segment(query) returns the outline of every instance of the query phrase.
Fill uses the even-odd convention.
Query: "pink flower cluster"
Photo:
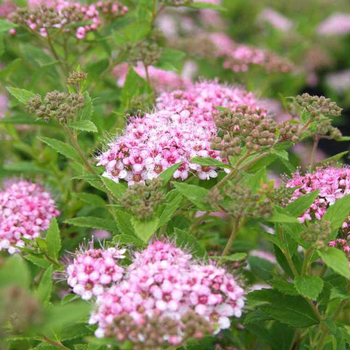
[[[46,37],[48,28],[65,28],[66,33],[72,31],[68,26],[74,25],[81,22],[91,22],[91,24],[83,25],[73,29],[75,32],[75,37],[80,40],[85,38],[85,37],[88,32],[97,30],[103,21],[102,17],[107,15],[115,17],[122,16],[128,12],[128,8],[118,3],[112,3],[103,1],[99,1],[90,5],[83,5],[72,0],[61,0],[43,1],[38,0],[30,2],[30,7],[42,12],[40,16],[35,11],[31,13],[26,21],[26,25],[33,31],[39,32],[42,36]],[[54,24],[49,17],[45,22],[45,11],[43,5],[47,7],[55,9],[58,13],[58,18],[55,18]],[[10,13],[8,17],[10,21],[13,15]],[[9,34],[15,34],[15,30],[11,30]]]
[[[335,247],[339,249],[343,250],[343,251],[346,255],[349,261],[349,266],[350,264],[350,246],[347,241],[348,240],[342,239],[337,239],[333,241],[328,242],[330,247]]]
[[[216,82],[200,82],[184,91],[179,90],[174,92],[161,94],[156,103],[156,111],[141,118],[135,117],[131,119],[124,134],[108,145],[109,149],[98,156],[98,165],[104,166],[106,170],[103,175],[117,182],[122,178],[130,184],[154,178],[171,166],[181,162],[180,167],[174,172],[174,178],[180,178],[184,180],[188,177],[190,172],[196,173],[200,179],[204,180],[218,176],[214,168],[191,163],[190,159],[197,156],[219,159],[219,152],[210,149],[211,140],[216,134],[216,127],[213,120],[213,116],[217,111],[216,106],[222,106],[233,110],[244,105],[258,110],[254,96],[241,89],[221,85]]]
[[[158,93],[169,91],[176,90],[184,88],[191,86],[191,81],[178,75],[176,72],[163,70],[152,66],[149,66],[146,74],[146,69],[142,63],[139,63],[137,66],[133,67],[134,71],[145,80],[148,74],[152,88]],[[129,70],[129,65],[126,63],[122,63],[115,67],[113,71],[114,76],[118,79],[116,84],[121,88],[124,84]]]
[[[40,236],[41,232],[47,230],[53,217],[57,216],[61,213],[55,207],[55,203],[50,194],[43,189],[40,185],[22,180],[6,183],[6,188],[0,194],[0,250],[7,250],[12,254],[18,251],[17,247],[23,247],[25,243],[22,238],[31,240]]]
[[[302,175],[298,172],[294,174],[292,178],[287,182],[286,186],[290,188],[297,187],[291,199],[293,201],[301,196],[316,190],[320,191],[318,196],[309,209],[300,217],[300,221],[311,220],[315,218],[319,221],[325,213],[328,207],[334,204],[337,199],[341,198],[350,193],[350,168],[339,168],[330,167],[326,168],[318,168],[313,173],[309,173]],[[343,223],[343,229],[349,228],[349,221]]]
[[[259,66],[263,68],[268,72],[279,72],[286,73],[292,71],[294,68],[293,64],[287,59],[269,51],[251,46],[236,43],[224,33],[211,33],[210,38],[216,49],[215,55],[218,57],[223,57],[224,59],[223,67],[226,69],[230,69],[236,72],[247,72],[250,66]]]
[[[342,36],[346,35],[350,33],[350,14],[346,13],[334,13],[331,15],[321,23],[319,25],[317,28],[317,32],[319,35],[326,36]]]
[[[244,291],[237,283],[234,277],[223,269],[212,264],[200,265],[191,260],[192,256],[171,244],[160,241],[156,241],[148,246],[143,252],[137,253],[123,280],[113,286],[97,298],[97,307],[90,320],[91,324],[98,324],[98,328],[95,334],[98,337],[118,337],[118,330],[113,322],[116,317],[126,315],[131,316],[136,324],[143,324],[146,317],[158,316],[170,318],[176,320],[179,324],[178,335],[164,340],[176,345],[182,341],[181,326],[181,319],[187,312],[192,311],[209,322],[217,332],[230,326],[229,316],[241,317],[244,301]]]
[[[118,260],[125,258],[125,249],[107,248],[109,249],[94,249],[92,248],[88,250],[81,249],[75,256],[72,264],[68,265],[66,272],[67,274],[67,283],[73,290],[73,292],[79,295],[85,300],[89,300],[94,296],[99,296],[110,286],[120,280],[123,276],[124,268],[118,265]]]

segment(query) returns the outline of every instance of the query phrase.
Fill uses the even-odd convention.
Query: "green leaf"
[[[163,179],[163,184],[165,185],[172,179],[173,175],[178,168],[179,168],[182,163],[183,162],[180,162],[173,165],[164,171],[158,176]]]
[[[267,281],[269,284],[280,292],[284,293],[285,294],[294,296],[299,295],[299,294],[294,286],[294,284],[287,281],[279,277],[276,277],[272,280]]]
[[[117,200],[121,200],[126,190],[126,189],[123,185],[112,180],[103,176],[101,176],[101,179],[103,183],[106,188]]]
[[[335,272],[344,277],[348,279],[350,279],[350,272],[348,260],[345,254],[345,253],[338,249],[332,247],[328,247],[327,250],[318,250],[318,253],[327,266],[331,268]]]
[[[53,279],[52,278],[53,273],[53,269],[51,265],[45,272],[42,277],[40,283],[36,292],[36,295],[41,302],[45,304],[49,303],[51,296]]]
[[[332,205],[328,208],[326,212],[322,218],[322,221],[330,221],[331,223],[331,230],[334,231],[338,231],[338,230],[342,225],[344,221],[348,218],[350,211],[350,195],[347,195],[339,199]]]
[[[205,248],[202,246],[200,242],[196,239],[194,235],[183,230],[176,228],[175,227],[176,241],[176,245],[182,248],[186,247],[185,248],[189,249],[192,255],[201,258],[205,258],[207,255]]]
[[[79,153],[70,145],[59,140],[45,137],[40,137],[38,136],[37,138],[44,143],[51,147],[59,153],[70,159],[71,159],[79,163],[81,163],[81,159]]]
[[[294,281],[295,288],[296,288],[299,293],[303,296],[313,300],[316,300],[318,296],[321,292],[323,288],[323,281],[320,277],[316,276],[297,276]]]
[[[253,192],[254,193],[256,193],[261,187],[261,183],[266,183],[267,181],[267,176],[266,167],[264,167],[262,168],[254,174],[249,176],[249,177],[246,182],[247,184]]]
[[[0,20],[0,32],[6,32],[10,30],[11,29],[18,27],[19,26],[15,24],[7,21],[8,20]]]
[[[147,243],[152,236],[153,236],[157,229],[159,223],[159,219],[158,218],[154,218],[150,220],[145,221],[141,221],[133,217],[132,216],[131,221],[131,222],[136,233],[139,238],[146,243]]]
[[[277,223],[299,223],[299,221],[297,219],[297,218],[275,211],[272,215],[267,221]]]
[[[71,128],[76,129],[81,131],[92,132],[96,133],[98,130],[96,126],[92,121],[88,120],[80,120],[73,123],[69,123],[68,126]]]
[[[317,163],[316,162],[316,167],[319,166],[326,165],[332,163],[337,162],[343,158],[343,157],[349,153],[349,151],[346,151],[339,153],[331,157],[324,159],[321,161]]]
[[[80,323],[66,327],[61,331],[60,338],[61,341],[65,341],[84,337],[88,335],[93,335],[93,331],[86,326],[87,325],[83,323]]]
[[[170,221],[173,215],[176,211],[180,204],[182,200],[182,198],[181,194],[176,191],[178,190],[170,191],[167,195],[167,204],[166,204],[164,209],[161,214],[159,219],[158,228],[163,226],[169,221]]]
[[[250,266],[252,273],[257,276],[263,280],[269,280],[273,278],[273,271],[276,265],[267,260],[255,256],[251,256],[248,258],[248,262]]]
[[[79,227],[91,228],[96,229],[100,229],[108,231],[108,232],[119,233],[119,231],[116,222],[111,220],[95,217],[78,217],[66,220],[65,219],[65,223]]]
[[[272,289],[263,289],[252,292],[247,295],[248,300],[253,301],[257,301],[262,304],[258,307],[264,312],[270,314],[273,318],[282,323],[298,328],[305,328],[320,323],[316,315],[306,300],[299,296],[289,296]]]
[[[273,148],[272,153],[277,155],[278,157],[283,159],[287,161],[289,160],[289,155],[287,151],[286,150],[282,150],[274,149]]]
[[[135,236],[135,234],[132,223],[131,222],[131,215],[121,210],[117,210],[115,213],[117,224],[117,225],[119,229],[122,234],[128,236],[128,235],[133,236]]]
[[[107,204],[106,203],[100,196],[94,194],[81,192],[82,193],[72,193],[72,196],[77,199],[83,202],[93,206],[99,207],[103,207]]]
[[[298,217],[302,215],[306,210],[310,208],[311,204],[312,205],[319,194],[319,190],[317,190],[302,196],[290,203],[286,206],[286,210],[294,217]]]
[[[146,21],[139,21],[131,24],[124,28],[123,27],[122,33],[125,35],[129,42],[134,43],[135,43],[147,37],[151,30],[151,26],[150,22]]]
[[[5,262],[1,265],[0,272],[0,288],[5,287],[12,285],[18,286],[23,288],[28,289],[30,284],[31,279],[29,270],[27,265],[20,255],[16,255],[18,254],[12,256],[5,260]]]
[[[199,9],[208,9],[222,11],[227,11],[227,9],[225,7],[206,2],[195,2],[190,4],[189,7]]]
[[[48,253],[50,257],[56,260],[58,259],[60,250],[61,248],[61,241],[59,228],[55,217],[51,222],[46,234],[46,240]]]
[[[20,102],[25,105],[28,103],[30,99],[36,96],[36,94],[30,91],[23,89],[11,87],[7,87],[7,89],[10,93],[13,96]]]
[[[204,204],[203,201],[207,196],[208,192],[206,189],[195,185],[192,185],[184,183],[176,182],[172,182],[173,186],[186,198],[196,205],[199,209],[201,209],[205,210],[210,209],[209,205]]]
[[[160,60],[156,63],[155,67],[165,70],[176,71],[180,69],[183,63],[184,58],[186,57],[186,53],[174,49],[168,48],[163,48]]]
[[[45,269],[49,267],[51,264],[50,262],[46,260],[43,256],[39,256],[32,254],[28,254],[23,256],[25,259],[40,267]]]
[[[250,311],[246,316],[244,320],[243,324],[246,325],[254,323],[259,323],[264,322],[268,320],[271,320],[272,318],[269,314],[265,313],[260,310],[256,310],[254,311]]]
[[[209,166],[219,168],[225,168],[230,169],[232,168],[228,165],[216,159],[215,159],[208,157],[195,157],[191,159],[190,158],[190,162],[204,166]]]
[[[215,260],[228,261],[233,261],[233,262],[237,261],[241,261],[246,259],[247,258],[247,254],[243,252],[239,252],[241,253],[236,253],[226,256],[211,256],[211,259]]]
[[[84,98],[84,107],[83,109],[78,111],[78,120],[90,120],[94,112],[94,109],[93,102],[88,92],[86,90],[83,94]]]
[[[58,64],[58,61],[53,61],[51,57],[46,54],[41,48],[28,44],[21,44],[21,50],[22,54],[25,58],[28,61],[32,64],[37,68],[45,67],[51,65]],[[56,74],[55,70],[51,70],[50,73],[55,72]]]

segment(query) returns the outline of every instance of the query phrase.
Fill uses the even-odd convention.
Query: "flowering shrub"
[[[288,13],[277,5],[264,8],[255,1],[139,0],[104,1],[84,0],[6,0],[0,4],[0,183],[0,349],[8,350],[152,350],[287,349],[346,350],[350,345],[349,301],[350,281],[350,170],[346,164],[347,150],[337,154],[334,145],[346,145],[345,125],[348,105],[346,80],[340,89],[329,90],[329,97],[307,92],[310,86],[331,81],[317,70],[330,68],[339,54],[338,68],[348,55],[340,54],[348,31],[345,14],[315,14],[315,6],[291,2]],[[308,21],[298,22],[299,11],[307,14]],[[325,39],[332,35],[332,45]],[[323,0],[321,8],[329,8]]]

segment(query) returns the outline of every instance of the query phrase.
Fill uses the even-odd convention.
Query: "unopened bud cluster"
[[[165,197],[162,188],[162,178],[155,178],[155,179],[146,181],[145,183],[136,183],[130,186],[126,191],[120,202],[120,203],[124,208],[132,213],[136,217],[142,220],[147,220],[152,218],[155,214],[154,209],[165,202]]]
[[[67,80],[67,82],[68,84],[76,86],[78,85],[82,82],[86,80],[87,76],[87,74],[82,72],[75,71],[71,73],[70,74]]]
[[[278,124],[278,128],[280,139],[280,141],[289,141],[294,143],[298,142],[300,135],[300,131],[298,125],[294,124],[293,124],[289,121],[284,121]]]
[[[307,93],[302,94],[296,97],[296,101],[301,107],[305,108],[309,112],[312,117],[316,117],[322,115],[330,117],[340,116],[342,109],[334,102],[330,98],[326,98],[323,96],[312,96]]]
[[[331,233],[331,223],[328,221],[317,221],[308,225],[308,229],[302,234],[302,238],[308,243],[312,243],[315,248],[320,249],[325,247],[325,243],[329,237]]]
[[[222,191],[216,188],[212,189],[209,193],[207,198],[205,201],[220,210],[224,209],[227,213],[236,219],[251,217],[262,217],[267,219],[273,214],[273,204],[268,195],[270,191],[264,186],[257,193],[253,193],[249,187],[245,185],[236,186],[235,184],[227,184]]]
[[[341,132],[338,128],[332,126],[331,120],[327,118],[323,117],[318,117],[316,118],[317,122],[315,134],[324,138],[337,140],[341,138],[343,136]]]
[[[63,124],[75,118],[78,111],[84,108],[84,98],[82,95],[65,93],[65,92],[54,91],[46,94],[44,100],[39,94],[29,100],[27,107],[28,112],[35,114],[40,118],[44,119],[47,123],[51,120],[57,120],[58,122]]]

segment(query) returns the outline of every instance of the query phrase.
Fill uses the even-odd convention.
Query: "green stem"
[[[54,346],[62,350],[70,350],[70,349],[64,346],[61,342],[57,342],[49,338],[42,334],[41,333],[42,338],[45,342]]]
[[[314,248],[307,249],[304,257],[304,261],[303,263],[301,275],[304,276],[306,275],[308,268],[310,259],[314,250]]]
[[[315,162],[317,149],[318,145],[320,139],[318,135],[316,135],[314,139],[314,141],[311,153],[310,160],[310,169],[312,170],[314,166]]]
[[[236,218],[235,222],[234,227],[224,249],[222,253],[222,256],[224,256],[228,255],[232,245],[236,237],[238,232],[240,229],[244,224],[244,219],[240,224],[240,219],[242,218],[238,217],[240,218]]]

